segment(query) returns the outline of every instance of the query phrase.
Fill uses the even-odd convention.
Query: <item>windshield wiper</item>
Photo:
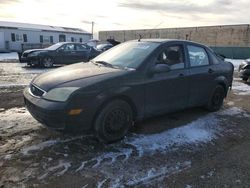
[[[113,68],[120,69],[120,67],[116,66],[113,65],[104,61],[90,61],[93,63],[97,65],[98,64],[104,65],[104,66]]]

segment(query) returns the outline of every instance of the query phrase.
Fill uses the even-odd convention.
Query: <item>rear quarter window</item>
[[[219,56],[218,58],[215,53],[208,51],[210,58],[213,64],[217,64],[221,63],[221,60],[219,60]]]

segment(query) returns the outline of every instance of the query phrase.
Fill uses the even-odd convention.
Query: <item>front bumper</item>
[[[50,101],[40,98],[34,96],[30,94],[29,89],[30,88],[25,88],[24,93],[24,100],[26,107],[32,116],[38,121],[47,127],[57,130],[87,130],[91,129],[92,118],[88,113],[83,111],[79,115],[73,116],[67,115],[71,108],[68,108],[69,105],[65,102],[58,102]]]
[[[19,59],[20,63],[26,63],[34,65],[39,65],[40,64],[40,60],[39,57],[33,56],[35,57],[25,57],[21,56],[20,61]]]

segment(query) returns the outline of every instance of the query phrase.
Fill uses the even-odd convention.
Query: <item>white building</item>
[[[32,24],[22,23],[8,22],[0,21],[0,52],[4,52],[13,51],[20,52],[26,49],[33,48],[40,48],[48,46],[58,42],[86,42],[90,40],[92,36],[91,34],[81,29],[77,28],[73,28],[63,27],[44,25]]]

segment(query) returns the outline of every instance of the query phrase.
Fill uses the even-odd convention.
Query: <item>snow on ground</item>
[[[18,54],[16,52],[12,52],[10,53],[0,53],[0,61],[9,61],[18,60],[19,58],[18,59]]]
[[[229,129],[228,124],[224,125],[223,122],[224,116],[243,117],[250,117],[241,109],[236,107],[232,107],[215,113],[211,113],[178,127],[164,131],[159,133],[146,135],[142,134],[133,134],[129,136],[122,141],[114,144],[105,146],[99,151],[90,149],[96,147],[92,144],[86,144],[93,138],[90,136],[70,137],[57,134],[61,136],[46,137],[40,140],[34,140],[34,135],[30,134],[31,133],[22,135],[22,132],[29,130],[39,131],[43,129],[29,114],[24,108],[14,108],[0,113],[0,136],[4,136],[12,134],[20,134],[19,140],[11,139],[0,147],[0,153],[5,154],[1,158],[2,161],[8,161],[16,155],[16,157],[30,159],[32,163],[35,163],[32,156],[37,157],[42,154],[43,158],[38,161],[45,165],[32,171],[28,168],[21,174],[26,174],[30,173],[31,177],[35,177],[40,181],[44,181],[52,175],[60,176],[68,172],[84,175],[90,173],[99,174],[100,178],[97,183],[101,187],[122,187],[121,185],[133,186],[146,184],[147,185],[171,175],[182,171],[191,167],[192,163],[192,158],[176,159],[174,152],[183,152],[187,149],[191,151],[198,149],[202,146],[213,142],[220,137],[226,134]],[[16,147],[19,143],[22,146],[18,153],[11,153],[9,150]],[[151,160],[156,156],[162,155],[157,161]],[[81,157],[73,158],[79,155],[78,150],[81,154]],[[72,146],[74,153],[69,152]],[[46,166],[44,161],[40,161],[46,159]],[[60,158],[56,157],[60,154]]]
[[[232,87],[233,92],[239,95],[250,95],[250,84],[242,81],[240,78],[234,78],[233,84]]]
[[[234,65],[234,69],[237,70],[238,70],[239,65],[242,63],[243,59],[226,59],[224,60],[230,62]]]
[[[31,68],[22,63],[0,63],[0,88],[4,88],[20,86],[25,86],[29,84],[32,79],[36,76],[40,74],[54,69],[55,68],[44,69],[46,68]]]

